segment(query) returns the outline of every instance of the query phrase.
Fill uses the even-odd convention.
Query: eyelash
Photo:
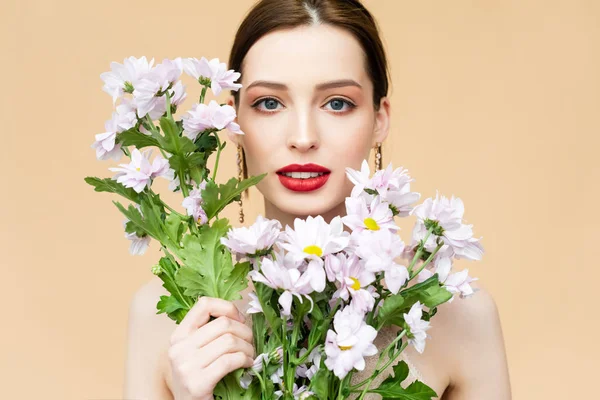
[[[277,111],[265,111],[258,108],[258,105],[266,100],[274,100],[280,104],[282,103],[278,101],[278,100],[272,97],[265,97],[263,98],[258,100],[251,105],[251,107],[256,109],[257,111],[262,113],[267,114],[275,113]],[[343,98],[332,98],[327,104],[335,100],[340,100],[347,104],[350,108],[344,111],[332,111],[335,113],[340,114],[344,114],[348,112],[349,112],[357,106],[353,103]]]

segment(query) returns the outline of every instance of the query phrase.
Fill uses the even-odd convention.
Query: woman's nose
[[[308,113],[304,113],[298,117],[295,124],[293,122],[289,130],[290,134],[289,133],[287,144],[289,148],[294,148],[301,152],[305,152],[309,150],[318,148],[320,143],[316,119]]]

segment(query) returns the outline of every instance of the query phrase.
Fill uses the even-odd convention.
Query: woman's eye
[[[250,106],[256,108],[260,111],[269,113],[274,111],[275,110],[278,103],[280,102],[273,98],[264,98],[260,100],[259,100]],[[265,103],[266,110],[258,107],[260,103]]]
[[[280,102],[273,98],[264,98],[255,102],[251,107],[256,108],[259,112],[271,113],[277,110],[277,104],[280,104]],[[337,113],[342,113],[348,111],[356,106],[356,105],[347,100],[340,98],[335,98],[331,100],[326,104],[331,104],[331,110]],[[264,108],[258,106],[264,102]],[[349,106],[344,110],[344,105]]]
[[[331,104],[332,110],[336,112],[342,113],[343,112],[348,111],[356,106],[352,103],[344,99],[340,98],[335,98],[331,100],[326,104]],[[343,108],[343,107],[345,103],[348,107],[345,111]]]

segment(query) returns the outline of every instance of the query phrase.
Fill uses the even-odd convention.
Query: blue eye
[[[255,102],[251,107],[256,108],[259,112],[268,113],[273,113],[277,106],[281,102],[271,97],[266,97]],[[332,110],[336,113],[344,113],[356,107],[356,105],[347,100],[340,98],[333,98],[327,104],[332,104]],[[265,109],[260,108],[259,105],[264,102]],[[349,107],[345,110],[342,109],[345,103]]]

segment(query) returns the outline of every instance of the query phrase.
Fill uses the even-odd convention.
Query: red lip
[[[326,183],[330,175],[331,171],[324,167],[317,164],[308,163],[303,165],[295,164],[291,164],[282,168],[277,171],[277,174],[281,184],[288,189],[297,192],[306,192],[318,189]],[[302,179],[298,178],[294,178],[283,175],[283,173],[288,173],[291,172],[314,172],[323,173],[323,175],[311,178]]]
[[[277,173],[292,172],[319,172],[328,173],[332,171],[318,164],[309,163],[303,165],[295,164],[291,164],[284,167],[276,171]]]

